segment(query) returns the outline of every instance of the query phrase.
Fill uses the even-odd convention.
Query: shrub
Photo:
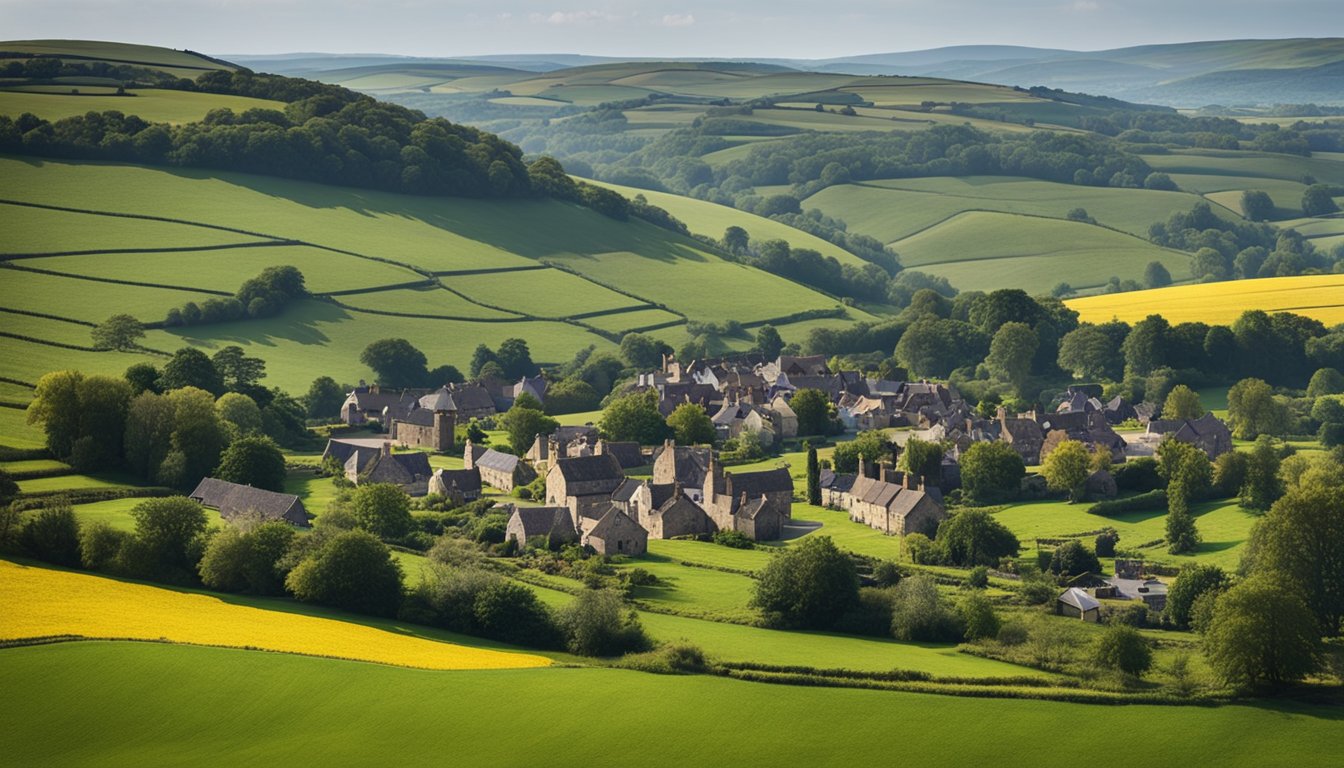
[[[783,626],[813,628],[828,627],[854,604],[858,597],[859,582],[854,562],[848,555],[837,548],[828,536],[805,539],[799,546],[790,548],[772,558],[760,574],[751,603],[755,607],[761,608],[770,622]]]
[[[537,598],[535,593],[523,585],[510,582],[501,578],[488,585],[476,595],[473,605],[473,614],[476,626],[482,635],[509,643],[545,648],[552,647],[557,643],[559,632],[552,614]]]
[[[885,560],[879,562],[874,566],[872,576],[874,581],[880,586],[886,587],[893,586],[899,582],[902,577],[902,573],[898,565],[894,561]]]
[[[1165,613],[1176,626],[1185,627],[1190,625],[1195,602],[1205,593],[1222,591],[1230,584],[1227,574],[1219,567],[1212,565],[1192,563],[1182,567],[1168,593],[1165,609]]]
[[[397,539],[404,536],[410,529],[413,523],[410,512],[410,497],[399,486],[389,483],[373,483],[357,487],[351,495],[351,509],[360,527],[384,539]]]
[[[291,527],[282,522],[273,521],[259,524],[247,522],[242,525],[228,525],[210,538],[199,565],[199,572],[203,583],[212,589],[268,595],[284,594],[284,573],[279,564],[287,552],[296,534]]]
[[[989,569],[985,566],[981,565],[971,569],[967,577],[966,582],[966,586],[976,589],[983,589],[988,587]]]
[[[116,571],[117,560],[127,540],[132,536],[128,532],[113,529],[107,521],[97,521],[84,526],[80,536],[80,559],[83,567],[90,570],[107,571]]]
[[[959,607],[959,612],[964,628],[964,637],[968,640],[973,640],[996,637],[1002,627],[990,601],[983,593],[973,592],[962,598]]]
[[[1122,491],[1132,491],[1147,492],[1163,487],[1165,483],[1159,474],[1159,465],[1156,459],[1149,457],[1139,457],[1128,460],[1114,469],[1113,474],[1118,489]]]
[[[286,580],[286,586],[300,600],[371,615],[388,616],[395,615],[402,599],[402,576],[400,567],[384,544],[368,532],[355,530],[335,534],[295,567]]]
[[[903,580],[894,588],[892,598],[892,635],[898,640],[936,642],[955,642],[961,638],[963,633],[957,616],[945,605],[933,579],[927,575],[919,574]]]
[[[1095,503],[1088,508],[1087,513],[1102,516],[1110,516],[1139,511],[1154,511],[1167,509],[1168,497],[1166,490],[1158,489],[1127,498]]]
[[[1096,653],[1096,661],[1103,667],[1116,670],[1128,675],[1139,677],[1152,666],[1152,651],[1147,641],[1133,627],[1122,624],[1113,624],[1108,628],[1099,641]]]
[[[755,544],[750,538],[740,531],[732,530],[720,530],[715,532],[712,538],[714,543],[731,548],[738,549],[751,549],[755,548]]]
[[[984,510],[969,509],[955,514],[939,526],[937,537],[938,544],[950,563],[964,566],[997,564],[1002,557],[1017,555],[1020,545],[1016,536]]]
[[[1139,603],[1133,603],[1119,607],[1111,617],[1111,623],[1115,623],[1138,628],[1143,628],[1149,624],[1149,611],[1146,605]]]
[[[46,508],[25,522],[19,534],[19,543],[23,550],[35,558],[54,564],[74,568],[81,567],[80,536],[79,524],[70,505],[59,502],[55,505]]]
[[[997,635],[997,641],[1001,644],[1007,646],[1018,646],[1026,643],[1029,638],[1029,632],[1026,625],[1019,621],[1014,620],[1002,624]]]
[[[905,543],[912,560],[915,564],[932,565],[941,563],[942,559],[940,550],[927,536],[921,533],[914,533],[906,536]]]
[[[1100,571],[1100,565],[1096,555],[1077,540],[1071,540],[1056,548],[1050,562],[1050,571],[1058,575],[1069,577],[1080,575],[1086,573],[1095,573]]]
[[[194,577],[201,550],[197,539],[206,531],[207,517],[202,505],[184,497],[170,497],[145,500],[132,509],[131,514],[136,519],[136,539],[140,546],[135,557],[125,563],[143,573],[161,578],[178,579],[189,573]]]
[[[635,611],[627,606],[618,594],[610,590],[586,590],[560,612],[559,621],[566,637],[568,649],[574,653],[587,656],[608,657],[646,650],[650,644]]]
[[[883,588],[860,588],[857,603],[835,622],[834,628],[845,633],[881,637],[890,637],[892,629],[892,590]]]
[[[1022,601],[1029,605],[1042,605],[1054,599],[1059,591],[1058,585],[1045,574],[1037,570],[1033,570],[1023,576],[1019,593]]]
[[[1113,529],[1106,529],[1095,538],[1095,552],[1098,557],[1111,557],[1115,556],[1116,546],[1120,538],[1119,534]]]
[[[618,663],[620,667],[656,674],[692,674],[703,673],[709,669],[709,664],[703,651],[697,646],[684,642],[665,644],[650,652],[628,655]]]

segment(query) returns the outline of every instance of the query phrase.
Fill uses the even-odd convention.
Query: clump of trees
[[[463,382],[464,378],[459,370],[454,366],[447,364],[428,370],[426,355],[404,338],[388,338],[371,342],[361,353],[359,361],[373,370],[380,384],[393,388],[434,387]]]
[[[257,319],[273,316],[282,312],[289,303],[308,295],[302,273],[294,266],[272,266],[264,269],[259,275],[244,282],[232,298],[209,298],[202,302],[188,302],[181,307],[170,309],[163,323],[169,327],[190,326],[246,319]]]

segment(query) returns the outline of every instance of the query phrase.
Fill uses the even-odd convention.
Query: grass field
[[[486,307],[468,300],[457,294],[437,286],[418,288],[396,289],[341,296],[337,300],[342,304],[367,310],[435,316],[486,319],[501,318],[522,318],[518,314]],[[444,282],[449,286],[457,287],[458,278],[445,278]]]
[[[275,600],[237,598],[163,588],[138,583],[0,560],[0,599],[6,606],[6,619],[0,626],[0,640],[70,635],[98,638],[138,639],[266,650],[350,659],[434,670],[493,669],[545,666],[551,662],[543,657],[446,643],[389,623],[379,626],[342,621],[334,614]]]
[[[145,322],[161,321],[170,309],[192,301],[198,303],[212,297],[209,293],[87,280],[16,270],[5,270],[0,288],[0,305],[7,309],[52,314],[87,322],[97,323],[116,313],[130,313]],[[175,275],[162,275],[171,280]]]
[[[11,90],[0,88],[0,113],[13,117],[28,113],[53,121],[90,112],[119,111],[128,115],[136,115],[149,122],[171,123],[175,124],[199,121],[209,112],[216,109],[231,109],[237,113],[252,109],[284,109],[284,102],[230,95],[155,89],[129,89],[126,96],[95,94],[69,94],[70,90],[87,90],[77,86],[70,86],[65,93],[40,93]]]
[[[960,290],[989,290],[1010,287],[1041,291],[1065,281],[1075,289],[1094,288],[1105,284],[1110,276],[1140,280],[1147,262],[1161,261],[1177,280],[1188,275],[1188,255],[1165,249],[1139,238],[1079,222],[987,212],[966,212],[893,244],[905,267],[945,277]]]
[[[0,231],[0,255],[48,253],[58,249],[64,251],[99,251],[153,247],[187,248],[262,241],[258,237],[170,222],[116,218],[83,213],[0,204],[0,215],[7,224]],[[8,198],[16,197],[19,190],[10,188],[2,195]]]
[[[1035,766],[1075,766],[1081,754],[1123,753],[1127,759],[1150,764],[1183,764],[1328,766],[1337,762],[1331,735],[1339,729],[1339,712],[1284,702],[1213,707],[1092,706],[1051,702],[998,700],[854,690],[780,687],[704,677],[659,677],[630,671],[591,669],[431,672],[275,654],[133,643],[75,643],[1,650],[7,672],[0,708],[8,739],[5,760],[19,766],[53,763],[139,766],[149,764],[235,765],[241,760],[272,764],[298,760],[329,765],[380,764],[393,754],[402,762],[432,762],[450,753],[463,766],[517,765],[523,755],[545,754],[548,765],[601,766],[722,765],[846,765],[890,761],[892,753],[915,756],[921,766],[985,765],[1028,750]],[[574,721],[559,712],[633,712],[656,703],[661,722],[630,743],[630,722],[624,717],[587,717],[576,745]],[[745,712],[768,712],[775,722],[798,724],[789,730],[741,727]],[[1060,727],[1084,722],[1104,722],[1104,727]]]
[[[1180,286],[1135,292],[1087,297],[1068,301],[1068,306],[1079,312],[1081,321],[1099,323],[1115,318],[1128,322],[1140,320],[1150,314],[1161,314],[1172,323],[1196,321],[1214,324],[1230,324],[1245,310],[1286,311],[1315,318],[1329,326],[1344,322],[1344,275],[1317,275],[1311,276],[1254,279]]]

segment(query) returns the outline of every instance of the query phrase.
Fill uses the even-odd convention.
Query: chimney
[[[384,441],[381,445],[380,452],[381,456],[386,457],[391,455],[392,451],[392,445],[389,441]]]
[[[552,461],[560,459],[559,444],[555,433],[548,436],[546,441],[547,451],[547,459]]]
[[[678,499],[682,497],[683,493],[682,485],[680,481],[674,481],[673,496],[674,499]]]
[[[904,474],[903,483],[903,487],[908,490],[919,490],[919,483],[914,472],[908,472]]]
[[[861,453],[858,460],[858,473],[857,473],[859,477],[866,477],[866,464],[865,459]]]
[[[731,473],[725,473],[724,480],[725,491],[724,495],[730,498],[733,496],[733,486]]]
[[[884,483],[889,482],[889,469],[887,464],[879,464],[879,480]]]
[[[469,438],[465,443],[464,450],[464,468],[470,470],[474,468],[473,446],[472,442]]]
[[[370,393],[376,395],[380,393],[380,386],[378,382],[373,383],[369,388]]]

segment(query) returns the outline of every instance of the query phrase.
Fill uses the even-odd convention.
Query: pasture
[[[536,655],[504,652],[449,643],[387,622],[344,622],[338,614],[278,600],[252,599],[157,587],[129,581],[0,560],[0,598],[6,606],[6,621],[0,625],[0,640],[61,636],[147,640],[263,650],[339,658],[435,670],[496,669],[546,666],[551,660]]]
[[[91,88],[71,84],[63,93],[20,90],[0,88],[0,113],[14,117],[27,113],[52,121],[92,112],[119,111],[128,115],[136,115],[149,122],[178,124],[199,121],[214,109],[226,109],[241,112],[251,109],[285,109],[283,102],[232,95],[158,89],[127,89],[126,95],[87,93]]]
[[[1064,281],[1076,290],[1102,287],[1111,275],[1123,279],[1141,280],[1145,266],[1152,261],[1162,262],[1177,280],[1188,275],[1189,257],[1183,253],[1162,248],[1135,237],[1079,222],[976,211],[963,213],[893,244],[906,267],[947,278],[959,290],[992,290],[1006,287],[1040,291]]]
[[[1160,314],[1173,324],[1194,321],[1215,324],[1230,324],[1246,310],[1287,311],[1317,319],[1329,326],[1344,322],[1344,277],[1336,274],[1274,278],[1267,278],[1177,286],[1151,290],[1095,296],[1068,300],[1067,304],[1079,313],[1083,322],[1103,323],[1115,318],[1132,323],[1151,314]]]
[[[1105,728],[1060,728],[1061,723],[1091,721],[1104,713],[1087,705],[1025,700],[997,700],[875,691],[771,686],[698,676],[656,676],[621,670],[567,669],[437,672],[236,650],[130,643],[71,643],[1,650],[8,673],[0,705],[8,736],[6,757],[23,766],[47,762],[112,766],[188,761],[203,766],[236,764],[242,755],[265,764],[297,759],[334,765],[377,763],[396,753],[401,761],[430,762],[447,755],[473,766],[516,765],[520,754],[546,754],[549,764],[584,766],[718,764],[745,766],[790,764],[835,765],[888,760],[893,753],[918,755],[922,765],[959,766],[995,762],[1007,751],[1032,749],[1035,766],[1073,766],[1081,753],[1122,753],[1134,761],[1242,766],[1288,763],[1306,768],[1334,764],[1333,750],[1321,749],[1338,727],[1335,713],[1287,702],[1201,707],[1122,706],[1104,710]],[[634,711],[652,702],[664,716],[626,749],[593,746],[556,750],[556,744],[574,744],[574,724],[555,712]],[[628,719],[596,717],[585,723],[583,744],[629,743]],[[743,712],[769,712],[776,721],[804,724],[785,735],[775,728],[741,728]]]

